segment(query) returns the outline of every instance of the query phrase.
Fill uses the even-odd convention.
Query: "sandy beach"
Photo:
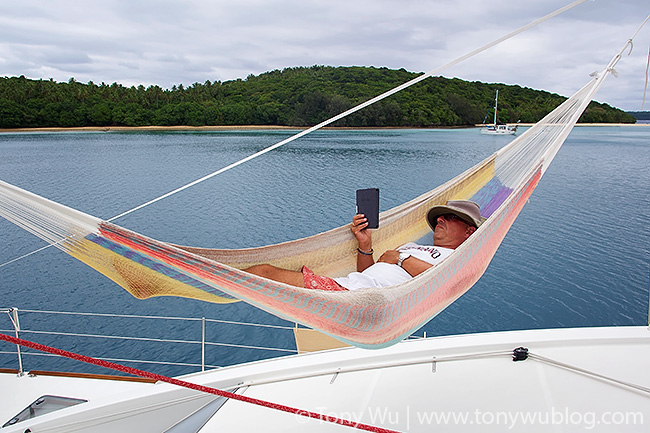
[[[633,124],[629,123],[578,123],[575,125],[576,127],[587,126],[595,127],[612,126],[616,127],[627,126],[650,126],[650,123],[637,123]],[[533,126],[533,123],[520,123],[519,126]],[[513,126],[516,124],[511,124],[509,125]]]

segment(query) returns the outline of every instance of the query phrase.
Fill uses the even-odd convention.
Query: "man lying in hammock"
[[[357,255],[357,272],[353,272],[345,277],[332,278],[316,275],[305,266],[301,272],[284,269],[267,264],[255,265],[244,271],[263,277],[295,286],[324,290],[354,290],[371,287],[381,288],[402,283],[438,264],[448,256],[478,228],[484,220],[480,215],[479,206],[474,202],[462,200],[448,201],[446,205],[434,206],[427,214],[427,221],[433,231],[433,246],[421,245],[410,242],[395,249],[384,252],[375,264],[373,256],[371,230],[366,228],[368,224],[364,215],[358,214],[353,217],[351,230],[358,242]]]

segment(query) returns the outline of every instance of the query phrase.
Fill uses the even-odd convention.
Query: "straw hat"
[[[446,214],[455,214],[468,224],[478,228],[486,219],[480,215],[480,209],[478,204],[474,202],[466,200],[450,200],[444,205],[433,206],[427,213],[427,221],[430,227],[434,230],[437,223],[437,217]]]

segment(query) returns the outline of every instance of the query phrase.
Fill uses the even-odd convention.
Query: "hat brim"
[[[437,219],[440,215],[449,214],[453,214],[459,217],[465,222],[470,225],[477,228],[485,221],[485,218],[481,217],[478,220],[464,211],[444,205],[433,206],[428,212],[427,215],[427,221],[432,230],[435,230],[437,223]]]

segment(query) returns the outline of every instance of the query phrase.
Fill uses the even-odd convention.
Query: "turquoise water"
[[[574,129],[504,241],[484,276],[468,293],[426,325],[418,334],[436,335],[534,328],[647,324],[650,263],[650,127],[581,127]],[[481,136],[477,130],[399,130],[319,131],[156,204],[117,220],[118,224],[152,237],[179,244],[223,248],[255,247],[315,234],[348,223],[354,210],[354,191],[359,188],[380,187],[382,210],[396,206],[456,176],[506,144],[512,138]],[[296,131],[246,131],[236,132],[0,134],[0,179],[98,217],[108,219],[286,138]],[[273,324],[287,323],[245,304],[217,305],[179,298],[160,298],[141,301],[91,269],[55,249],[49,249],[0,269],[0,306],[26,309],[212,318]],[[116,343],[108,347],[79,339],[72,344],[49,337],[29,335],[31,339],[91,355],[151,359],[137,350],[156,352],[161,348],[136,349]],[[0,220],[0,264],[42,246],[42,241],[5,220]],[[250,344],[294,348],[290,334],[279,339],[264,328],[209,330],[208,341],[236,341]],[[274,354],[211,348],[206,362],[215,365],[225,365]],[[20,320],[25,329],[58,328],[69,333],[70,319],[62,317],[46,322],[26,313]],[[147,330],[161,338],[187,338],[188,327],[179,322]],[[137,326],[101,324],[106,334],[129,335],[144,333]],[[170,350],[164,359],[196,363],[201,354]],[[65,369],[56,361],[30,360],[27,368]],[[0,367],[15,367],[15,356],[0,354]],[[192,370],[159,367],[155,372],[178,374]],[[10,329],[7,317],[0,328]]]

